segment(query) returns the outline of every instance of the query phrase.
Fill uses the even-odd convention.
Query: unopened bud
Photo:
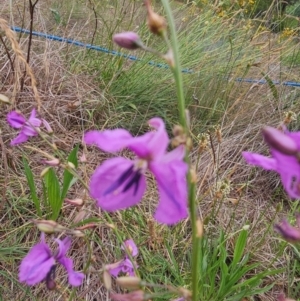
[[[66,229],[62,226],[55,222],[56,221],[50,220],[33,220],[33,222],[40,231],[45,233],[49,234],[57,232],[60,232]]]
[[[126,49],[133,50],[139,48],[143,46],[140,37],[134,32],[123,32],[121,33],[115,34],[113,37],[113,41],[119,46]]]
[[[42,122],[46,129],[49,134],[53,134],[53,131],[49,123],[44,119],[42,119]]]
[[[162,35],[163,33],[166,29],[166,23],[165,19],[161,16],[154,12],[151,6],[150,0],[145,0],[145,4],[147,9],[147,20],[148,26],[151,32],[158,35]]]
[[[112,282],[111,276],[109,272],[106,270],[104,270],[103,275],[103,281],[104,285],[107,290],[111,290]]]
[[[296,143],[289,137],[280,131],[275,128],[266,126],[262,130],[263,135],[266,142],[271,148],[273,148],[283,154],[288,155],[296,155],[298,151]]]
[[[75,169],[76,168],[74,164],[73,163],[69,161],[67,164],[71,169]]]
[[[77,198],[75,199],[70,200],[72,199],[65,199],[65,202],[72,205],[77,206],[82,206],[84,202],[83,203],[83,199]]]
[[[116,279],[116,282],[120,287],[130,289],[138,289],[140,286],[141,282],[140,278],[131,276],[127,277],[123,276],[125,277],[120,277]]]
[[[50,167],[45,167],[47,168],[43,169],[40,175],[42,177],[43,177],[47,174],[50,169]]]
[[[41,162],[44,164],[51,166],[58,166],[60,163],[59,159],[55,158],[51,159],[53,160],[42,160]]]
[[[75,236],[81,238],[79,237],[84,237],[85,235],[82,231],[78,230],[73,230],[71,234],[73,234]]]
[[[0,101],[7,104],[10,104],[9,98],[6,96],[2,94],[0,94]]]

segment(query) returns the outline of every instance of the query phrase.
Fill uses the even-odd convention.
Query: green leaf
[[[234,270],[241,259],[246,245],[248,235],[248,231],[243,229],[240,233],[236,243],[234,251],[233,260],[231,264],[231,270]]]
[[[53,169],[51,168],[50,168],[44,177],[44,181],[46,189],[47,197],[50,206],[52,210],[52,215],[51,219],[55,221],[58,217],[62,206],[62,200],[60,192],[60,185],[57,177]]]
[[[69,171],[65,169],[63,179],[63,186],[61,196],[62,203],[66,196],[68,191],[74,182],[75,181],[72,181],[74,177]],[[68,162],[69,162],[73,163],[76,168],[78,167],[78,161],[77,156],[79,145],[77,145],[71,152],[68,157]]]
[[[26,178],[30,189],[31,197],[34,203],[35,207],[37,211],[38,216],[41,217],[42,213],[41,215],[40,201],[37,195],[36,190],[34,179],[34,177],[31,169],[29,166],[27,161],[23,155],[23,163],[25,171]]]

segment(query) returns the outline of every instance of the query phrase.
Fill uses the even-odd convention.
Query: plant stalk
[[[179,117],[180,123],[188,136],[189,131],[185,108],[186,106],[184,96],[182,73],[181,68],[179,52],[179,45],[176,32],[175,24],[171,8],[168,0],[161,0],[166,13],[167,18],[170,31],[171,43],[173,53],[174,61],[174,67],[172,69],[174,76],[178,101]],[[188,201],[190,214],[190,218],[192,227],[192,261],[191,265],[192,273],[192,301],[198,301],[198,293],[199,271],[199,261],[200,257],[199,255],[200,239],[197,235],[197,228],[196,224],[197,218],[196,210],[195,193],[195,183],[192,182],[190,173],[189,172],[187,177],[189,189]],[[186,161],[189,165],[188,149],[186,155]]]

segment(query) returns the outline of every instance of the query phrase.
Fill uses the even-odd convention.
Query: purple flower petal
[[[125,259],[114,264],[113,264],[106,266],[109,272],[112,276],[117,277],[122,273],[127,274],[131,276],[135,276],[134,269],[134,267],[131,261],[127,258],[125,258]]]
[[[19,129],[20,128],[25,124],[26,120],[23,115],[15,111],[13,111],[7,114],[7,121],[11,127]]]
[[[36,130],[32,127],[28,125],[24,125],[21,131],[21,133],[29,137],[37,136],[38,134]]]
[[[48,246],[43,240],[44,235],[42,237],[42,242],[36,245],[31,249],[27,255],[22,261],[20,267],[19,278],[20,282],[25,282],[29,285],[33,285],[38,283],[44,280],[51,268],[55,263],[55,261],[51,254],[51,251]]]
[[[27,122],[23,115],[15,111],[10,112],[7,116],[7,120],[10,125],[15,128],[21,129],[21,131],[17,137],[11,141],[11,145],[16,145],[27,141],[29,137],[35,136],[38,134],[34,127],[38,127],[40,126],[42,122],[40,119],[36,118],[36,113],[35,109],[33,109],[30,116],[29,120]]]
[[[112,159],[107,160],[97,168],[91,178],[90,187],[90,193],[93,198],[97,200],[98,206],[109,211],[113,211],[126,208],[137,204],[141,199],[144,193],[146,186],[145,176],[141,174],[137,182],[127,189],[125,189],[132,179],[137,175],[133,173],[129,175],[127,179],[120,184],[118,184],[118,179],[133,167],[133,161],[121,157],[117,157]]]
[[[69,259],[71,258],[64,257],[62,257],[57,259],[59,263],[63,265],[67,271],[68,275],[68,281],[70,285],[75,286],[80,286],[82,283],[85,276],[83,273],[77,272],[73,270],[73,260]]]
[[[40,127],[42,123],[42,122],[43,121],[38,118],[36,118],[36,111],[34,108],[31,113],[30,117],[28,121],[31,126],[36,127]]]
[[[284,220],[279,224],[275,224],[274,229],[281,234],[285,240],[292,242],[300,242],[300,229],[292,226],[286,221],[288,220]]]
[[[246,152],[242,152],[242,154],[247,163],[254,165],[259,166],[267,170],[273,170],[277,171],[277,163],[275,159],[266,157],[262,155],[254,153]]]
[[[132,139],[132,138],[131,134],[127,131],[123,129],[115,129],[117,130],[95,131],[91,131],[87,132],[84,136],[84,142],[89,145],[94,145],[98,147],[102,150],[106,152],[113,153],[119,151],[128,146],[128,145]]]
[[[133,139],[127,147],[134,152],[138,157],[143,158],[149,159],[156,160],[161,158],[165,153],[169,143],[169,139],[163,121],[159,118],[154,118],[149,121],[149,125],[155,130]]]
[[[27,141],[30,138],[21,131],[18,136],[11,141],[10,145],[17,145]]]
[[[160,201],[155,214],[155,219],[159,222],[170,225],[174,224],[187,217],[188,213],[187,206],[187,181],[186,183],[187,163],[177,160],[168,163],[152,162],[149,168],[152,171],[156,178],[160,197]]]
[[[135,257],[136,256],[138,255],[138,249],[136,245],[132,239],[130,239],[125,241],[121,248],[124,250],[126,247],[131,254],[131,256]]]

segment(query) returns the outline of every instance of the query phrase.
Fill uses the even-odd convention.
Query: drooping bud
[[[53,134],[53,131],[49,123],[44,119],[42,119],[42,122],[46,129],[49,134]]]
[[[73,163],[69,161],[68,160],[67,164],[71,169],[75,169],[77,167],[73,164],[75,163]]]
[[[10,104],[9,98],[6,96],[2,94],[0,94],[0,101],[7,104]]]
[[[142,47],[142,45],[143,45],[139,36],[134,32],[124,32],[116,34],[113,37],[113,41],[119,46],[126,49],[133,50]]]
[[[275,128],[267,126],[262,129],[262,131],[263,135],[266,142],[271,148],[273,148],[283,154],[288,155],[296,155],[298,151],[296,143],[289,137],[280,131]]]
[[[167,26],[164,18],[158,14],[154,12],[151,6],[150,0],[145,0],[145,4],[147,9],[147,20],[148,26],[151,32],[158,35],[162,35],[164,31],[165,31]]]
[[[33,220],[33,222],[40,231],[45,233],[50,234],[57,232],[61,232],[65,230],[66,228],[60,225],[54,221],[52,220]]]
[[[79,198],[74,199],[70,200],[72,199],[65,199],[65,202],[72,205],[77,206],[82,206],[84,202],[83,203],[83,199]]]
[[[118,277],[116,280],[116,282],[120,287],[130,289],[137,289],[139,288],[141,283],[141,279],[140,278],[131,276],[127,277],[123,276],[124,277]]]
[[[42,160],[41,163],[51,166],[58,166],[60,163],[59,159],[55,158],[51,159],[53,160]]]
[[[107,290],[111,290],[112,285],[112,281],[110,273],[106,270],[104,270],[103,275],[103,281],[104,285]]]

